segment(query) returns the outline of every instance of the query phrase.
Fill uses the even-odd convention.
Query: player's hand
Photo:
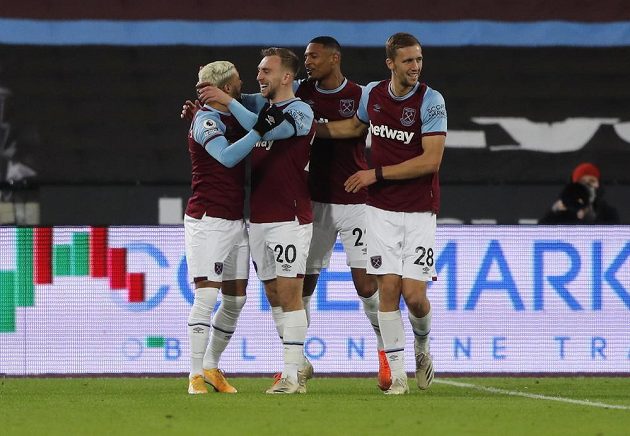
[[[196,85],[199,100],[204,104],[215,102],[222,104],[226,106],[232,101],[232,97],[227,94],[223,91],[215,86],[209,84],[209,83],[204,82]]]
[[[346,192],[353,193],[357,193],[363,188],[373,184],[377,181],[375,171],[373,168],[368,170],[362,170],[358,171],[349,177],[344,183],[344,187]]]
[[[259,114],[258,119],[256,123],[253,127],[253,130],[255,130],[259,133],[261,137],[266,133],[274,128],[283,122],[285,118],[284,114],[281,109],[274,105],[269,106],[265,105]]]
[[[197,111],[201,109],[202,106],[199,100],[195,100],[194,103],[188,99],[182,107],[182,111],[180,115],[180,118],[185,120],[192,121]]]

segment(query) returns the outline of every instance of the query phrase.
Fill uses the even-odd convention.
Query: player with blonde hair
[[[204,394],[208,392],[205,383],[210,384],[217,392],[230,393],[237,392],[218,368],[219,360],[235,330],[238,318],[246,300],[246,289],[249,272],[249,242],[243,214],[244,199],[245,167],[244,158],[267,131],[276,126],[264,118],[247,133],[224,105],[214,102],[201,107],[193,118],[188,136],[188,146],[192,164],[192,194],[187,205],[184,221],[186,256],[190,278],[195,286],[195,295],[188,319],[191,366],[188,393],[193,394]],[[240,98],[241,82],[238,72],[233,64],[227,61],[217,61],[204,66],[198,73],[199,82],[211,82],[234,98]],[[220,291],[222,295],[221,305],[213,317],[212,313]]]

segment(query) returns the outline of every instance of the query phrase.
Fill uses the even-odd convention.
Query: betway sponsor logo
[[[406,145],[410,143],[415,133],[413,132],[404,131],[393,129],[386,125],[373,125],[370,121],[370,128],[369,128],[371,135],[380,137],[385,138],[392,139],[403,142]]]

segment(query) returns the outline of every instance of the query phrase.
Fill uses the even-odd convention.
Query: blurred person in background
[[[540,220],[538,224],[620,224],[619,212],[603,199],[603,189],[600,182],[601,173],[599,168],[592,163],[584,162],[575,167],[571,176],[571,183],[563,188],[559,198],[555,201],[545,216]],[[584,191],[588,194],[584,202]],[[578,184],[586,189],[582,189],[574,184]]]
[[[619,224],[620,220],[618,212],[615,208],[609,205],[603,198],[604,190],[601,184],[601,177],[600,169],[592,163],[585,162],[580,164],[573,170],[571,180],[575,183],[581,183],[589,189],[590,208],[585,219],[589,222],[595,224]]]
[[[562,191],[559,198],[545,216],[539,220],[539,224],[588,224],[586,218],[591,209],[589,188],[582,184],[572,182],[565,186]]]

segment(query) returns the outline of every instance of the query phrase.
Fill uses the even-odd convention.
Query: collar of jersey
[[[285,106],[293,102],[293,101],[297,101],[301,100],[297,97],[295,97],[279,102],[272,103],[274,104],[274,105],[279,107],[281,106]]]
[[[346,86],[347,82],[347,78],[344,77],[344,79],[341,84],[337,88],[330,90],[321,88],[318,86],[319,82],[315,82],[315,87],[318,92],[325,94],[331,94],[339,92],[342,89]]]
[[[227,115],[231,116],[232,114],[229,112],[224,112],[210,106],[211,105],[206,104],[202,107],[205,109],[209,111],[212,111],[217,112],[223,115]]]
[[[397,101],[402,101],[407,99],[411,97],[417,90],[420,85],[420,82],[417,82],[415,86],[406,94],[402,96],[396,96],[393,92],[392,88],[391,79],[388,84],[388,92],[390,96],[393,99]]]

